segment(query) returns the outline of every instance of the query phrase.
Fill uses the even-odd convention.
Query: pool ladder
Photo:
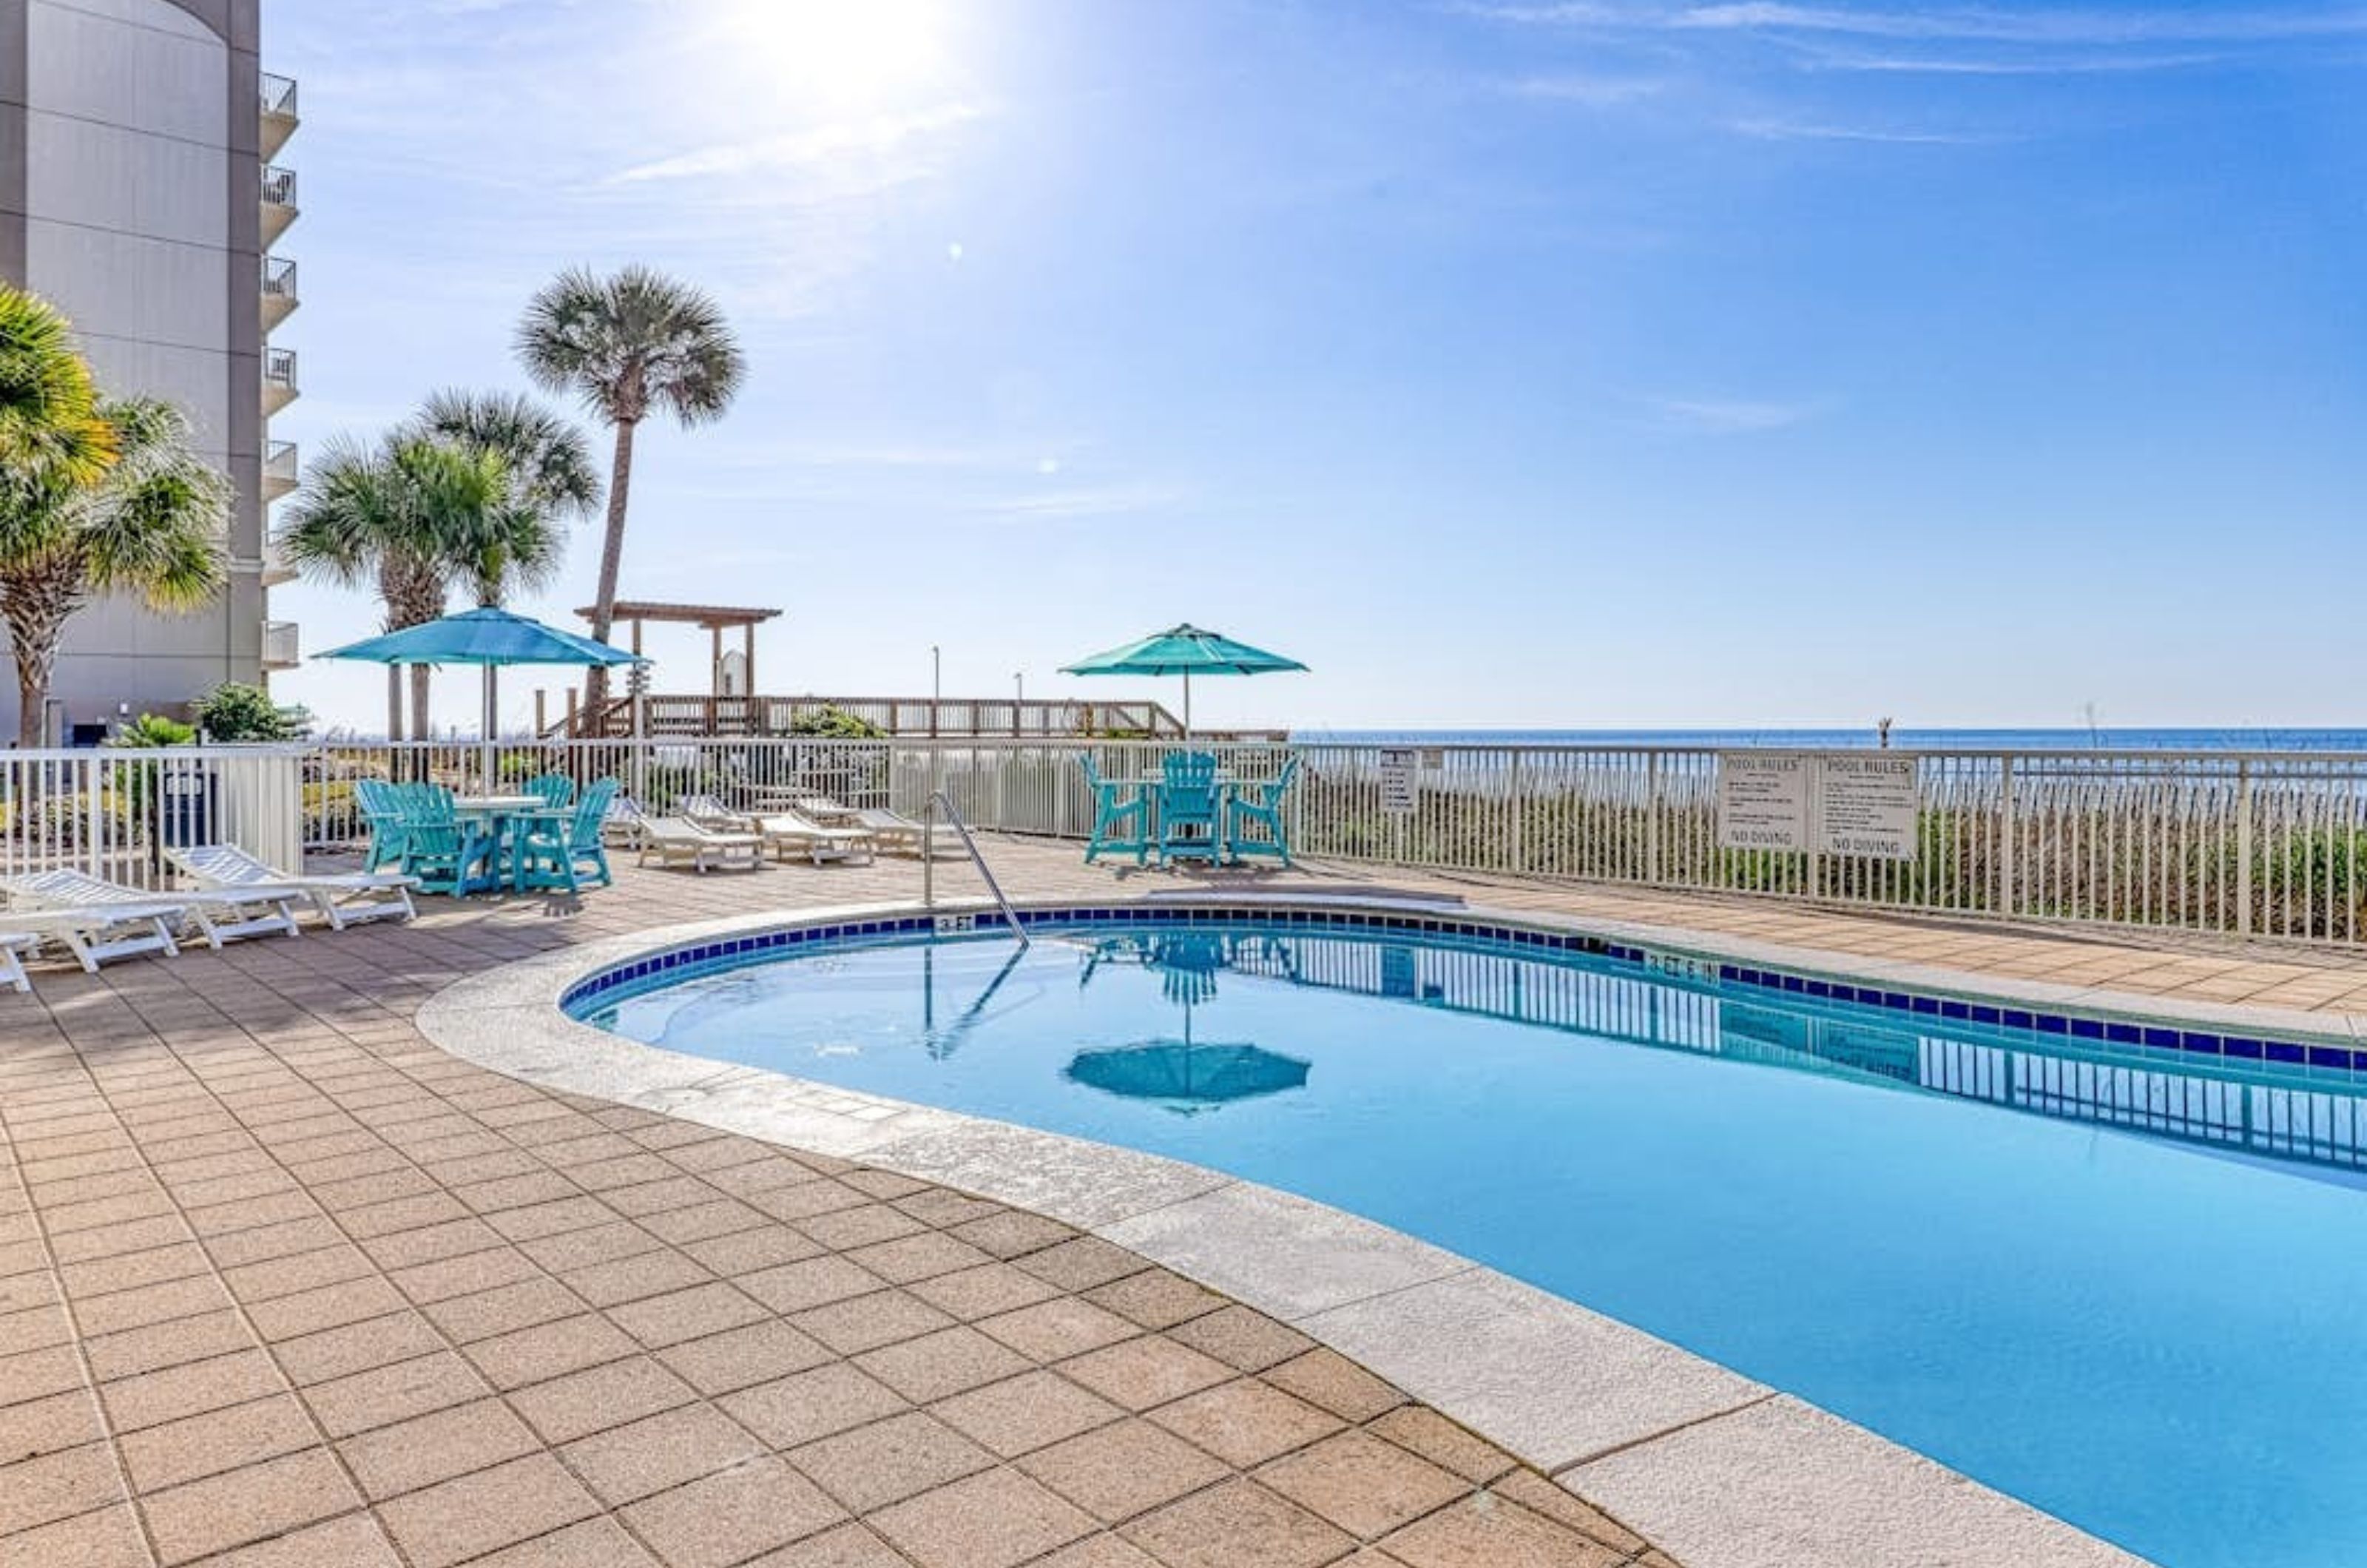
[[[923,852],[925,908],[934,909],[934,829],[938,809],[942,807],[1018,942],[1025,949],[1031,942],[1015,910],[988,864],[954,802],[944,789],[933,791],[924,808]]]

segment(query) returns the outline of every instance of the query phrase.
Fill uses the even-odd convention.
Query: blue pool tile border
[[[2287,1041],[2013,1006],[1942,994],[1904,991],[1715,960],[1718,982],[2138,1051],[2367,1074],[2367,1047],[2353,1048],[2316,1041]],[[1100,905],[1032,908],[1015,912],[1023,927],[1116,922],[1198,924],[1240,921],[1478,940],[1645,965],[1657,957],[1687,958],[1581,933],[1476,920],[1374,911],[1195,904],[1189,906]],[[690,977],[690,972],[798,948],[866,938],[932,935],[939,929],[936,916],[907,915],[817,923],[686,943],[609,966],[572,984],[560,997],[561,1010],[580,1020],[603,997],[656,976]],[[983,932],[993,929],[993,917],[965,911]],[[1713,961],[1693,959],[1705,976]]]

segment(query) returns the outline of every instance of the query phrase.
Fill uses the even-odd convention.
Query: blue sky
[[[2367,495],[2367,10],[2346,5],[1421,4],[1367,0],[268,0],[266,63],[300,78],[302,219],[279,247],[300,263],[303,305],[277,339],[300,350],[305,397],[274,429],[303,442],[382,428],[435,386],[522,386],[508,344],[519,306],[558,267],[647,261],[709,288],[742,328],[752,377],[727,421],[690,434],[644,427],[623,581],[627,595],[785,606],[759,649],[769,691],[924,693],[939,643],[948,695],[1121,692],[1055,674],[1060,662],[1184,618],[1297,656],[1314,673],[1195,687],[1205,720],[1308,727],[2078,724],[2359,724],[2356,560]],[[275,683],[334,722],[379,721],[376,673],[315,665]],[[373,603],[307,585],[274,593],[314,650],[374,627]],[[560,590],[522,608],[556,615],[590,599],[597,537],[584,529]],[[662,688],[704,687],[703,633],[659,642]],[[474,720],[465,681],[439,693],[446,718]]]

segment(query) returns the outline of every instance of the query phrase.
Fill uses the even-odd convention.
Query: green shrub
[[[118,734],[107,743],[112,747],[126,749],[155,749],[193,744],[197,738],[197,731],[193,727],[158,715],[143,714],[134,722],[121,727]]]
[[[274,705],[267,693],[255,686],[226,682],[200,697],[193,706],[197,726],[211,740],[228,743],[289,742],[303,739],[311,729],[311,716],[305,709]]]
[[[887,731],[880,726],[827,703],[819,709],[799,713],[790,724],[788,732],[794,736],[809,738],[851,739],[881,739],[887,738]]]

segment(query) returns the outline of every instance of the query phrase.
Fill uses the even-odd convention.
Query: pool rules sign
[[[1876,752],[1831,754],[1819,759],[1816,796],[1817,848],[1825,853],[1910,861],[1916,854],[1918,798],[1916,760]]]
[[[1897,860],[1912,860],[1916,851],[1918,797],[1916,760],[1880,752],[1847,752],[1813,755],[1743,751],[1720,754],[1718,789],[1719,845],[1726,849],[1797,852],[1810,850],[1828,854]]]

